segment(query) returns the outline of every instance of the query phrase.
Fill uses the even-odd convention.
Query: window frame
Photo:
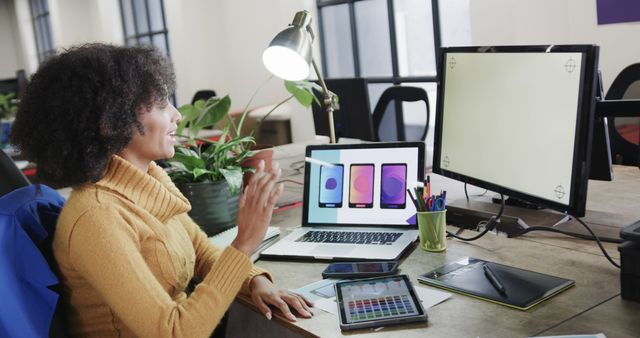
[[[392,70],[392,76],[378,76],[370,77],[361,75],[357,32],[357,28],[354,3],[367,0],[316,0],[318,15],[318,20],[319,32],[322,60],[322,66],[326,75],[330,66],[327,63],[325,39],[323,32],[323,25],[322,8],[339,5],[348,4],[349,16],[351,35],[351,44],[353,52],[354,77],[362,77],[367,79],[368,83],[379,83],[397,85],[404,83],[416,82],[437,83],[438,79],[439,60],[438,55],[441,44],[441,35],[438,0],[431,0],[431,14],[433,25],[435,59],[436,61],[436,75],[418,76],[399,76],[399,70],[394,11],[394,0],[386,0],[389,27]]]
[[[123,31],[125,45],[130,45],[128,41],[135,39],[135,45],[143,45],[140,39],[148,38],[151,46],[155,46],[153,43],[153,38],[160,35],[163,37],[165,48],[166,46],[166,55],[169,59],[171,54],[168,38],[168,30],[166,22],[166,18],[164,0],[156,0],[159,2],[162,21],[162,29],[156,30],[151,30],[151,17],[149,9],[149,0],[143,0],[145,5],[145,13],[144,14],[146,18],[146,30],[143,34],[140,26],[142,23],[138,22],[136,8],[134,0],[119,0]],[[125,1],[130,5],[134,32],[128,32],[127,30],[126,19],[124,9]]]
[[[41,63],[50,57],[56,54],[56,49],[54,46],[51,30],[50,12],[48,0],[29,0],[29,5],[32,25],[35,41],[38,62]],[[38,13],[35,12],[36,2],[40,6]]]

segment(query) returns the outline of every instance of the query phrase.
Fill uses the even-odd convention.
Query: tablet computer
[[[406,275],[393,275],[395,276],[380,277],[339,282],[335,284],[336,296],[338,307],[341,330],[348,330],[371,327],[376,327],[413,322],[427,322],[427,316],[413,287]]]

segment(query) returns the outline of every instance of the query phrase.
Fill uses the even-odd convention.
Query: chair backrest
[[[373,112],[373,126],[377,141],[420,141],[425,140],[428,130],[430,114],[428,97],[426,91],[420,87],[402,86],[392,86],[385,90],[378,101]],[[405,115],[403,111],[402,102],[416,102],[418,101],[424,102],[426,111],[426,120],[418,125],[405,123]]]
[[[55,273],[56,269],[51,244],[58,216],[65,201],[56,191],[44,185],[34,184],[14,191],[0,198],[0,247],[4,253],[0,257],[0,294],[3,304],[0,308],[0,337],[29,337],[64,336],[64,324],[61,316],[61,309],[56,309],[59,295],[54,289],[60,281]]]
[[[0,149],[0,197],[14,190],[31,184],[29,180],[25,177],[21,170],[17,167],[13,160],[5,152]]]
[[[613,162],[617,164],[640,166],[640,110],[635,117],[610,117],[608,122],[612,156]],[[619,75],[615,78],[606,95],[606,100],[631,99],[640,99],[640,62],[629,66],[622,70]]]
[[[369,141],[375,141],[369,98],[368,81],[363,78],[345,78],[341,79],[325,79],[326,87],[338,96],[339,108],[333,112],[334,128],[336,135],[336,141],[342,137],[359,139]],[[321,105],[312,104],[315,131],[317,135],[329,135],[329,125],[327,112],[322,93],[315,91],[315,94]]]
[[[214,97],[216,96],[216,92],[213,90],[199,90],[193,96],[191,104],[193,104],[200,99],[205,100],[209,99],[210,97]]]

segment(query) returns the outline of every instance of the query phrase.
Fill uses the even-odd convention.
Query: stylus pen
[[[485,275],[490,282],[493,286],[500,294],[505,295],[506,295],[506,290],[502,283],[499,280],[492,271],[487,264],[483,264],[483,268]]]
[[[335,166],[334,164],[320,160],[309,157],[305,157],[305,161],[310,163],[319,165],[324,166],[330,168],[334,168]]]

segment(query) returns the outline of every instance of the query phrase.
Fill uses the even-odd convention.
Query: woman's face
[[[139,115],[139,120],[144,128],[144,134],[141,134],[136,128],[132,140],[125,149],[126,156],[135,158],[136,162],[142,163],[160,159],[166,159],[174,157],[174,146],[176,143],[176,139],[174,135],[178,123],[182,117],[175,107],[167,100],[161,102],[155,103],[151,109]]]

